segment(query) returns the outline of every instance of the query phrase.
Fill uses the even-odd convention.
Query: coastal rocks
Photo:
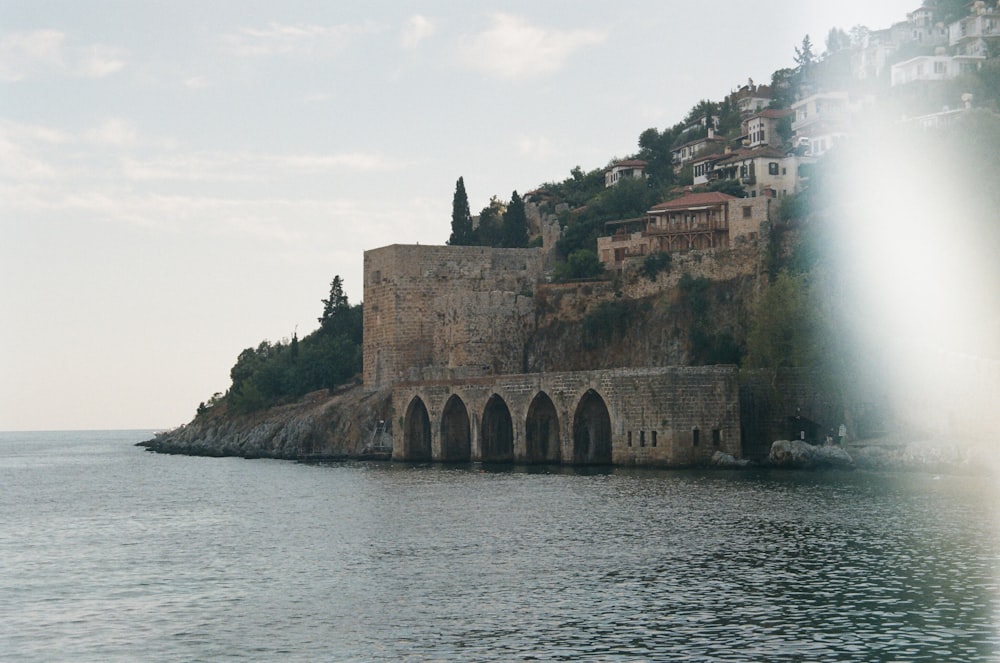
[[[224,405],[219,405],[198,416],[187,425],[159,434],[154,439],[139,444],[150,450],[162,453],[210,456],[235,456],[247,458],[316,459],[361,457],[374,429],[374,421],[387,420],[390,403],[389,392],[367,392],[358,385],[331,394],[325,390],[308,394],[295,403],[274,407],[260,412],[245,414],[229,414]]]
[[[829,467],[850,468],[855,466],[854,460],[846,450],[835,446],[814,446],[800,440],[778,440],[772,444],[769,456],[769,464],[773,466],[796,468],[812,468]]]
[[[744,459],[736,459],[733,455],[720,451],[715,451],[709,462],[711,466],[727,468],[743,468],[751,465],[751,461]]]
[[[877,470],[943,472],[969,474],[986,474],[1000,476],[1000,457],[995,448],[980,440],[925,440],[907,441],[885,440],[852,449],[852,454],[858,468]]]

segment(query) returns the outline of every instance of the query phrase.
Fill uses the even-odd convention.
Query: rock
[[[769,463],[773,466],[799,468],[810,468],[833,467],[850,468],[854,467],[854,460],[846,450],[835,446],[814,446],[800,440],[778,440],[773,443],[769,455]]]
[[[368,423],[387,419],[391,404],[391,392],[367,392],[359,385],[332,393],[325,390],[308,394],[297,402],[247,414],[229,414],[222,403],[197,416],[189,423],[140,444],[150,450],[163,453],[210,456],[235,456],[250,458],[308,459],[315,458],[350,458],[361,457],[373,429]]]
[[[740,468],[750,466],[750,461],[746,459],[736,459],[733,455],[716,450],[710,460],[711,466]]]

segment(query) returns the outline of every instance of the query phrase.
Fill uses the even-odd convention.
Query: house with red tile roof
[[[767,221],[770,210],[770,199],[761,197],[756,199],[740,198],[719,192],[689,193],[679,198],[655,205],[643,217],[610,222],[605,225],[610,234],[598,238],[598,256],[608,269],[620,268],[628,259],[642,257],[659,252],[669,253],[706,250],[723,250],[740,243],[759,240],[761,224]]]
[[[744,146],[752,148],[761,146],[782,147],[784,142],[779,131],[779,125],[782,120],[795,114],[791,109],[765,109],[744,119],[741,124],[741,132],[744,137]]]
[[[684,166],[689,163],[700,154],[708,152],[721,152],[726,142],[724,138],[715,136],[714,129],[709,127],[707,136],[687,142],[672,150],[671,154],[674,173],[679,174]]]

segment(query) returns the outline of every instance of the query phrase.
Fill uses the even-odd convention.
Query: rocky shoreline
[[[137,445],[158,453],[218,457],[267,458],[315,462],[328,462],[348,460],[389,460],[390,454],[373,446],[378,421],[390,418],[391,391],[371,392],[356,384],[331,392],[324,390],[308,394],[295,403],[275,407],[256,413],[237,415],[228,413],[224,405],[218,405],[195,417],[190,423],[162,433]],[[769,467],[795,469],[828,469],[967,473],[1000,475],[1000,460],[984,441],[942,441],[907,437],[857,441],[844,448],[837,446],[815,446],[799,440],[778,440],[772,444],[768,458],[759,463],[718,452],[711,459],[710,466],[724,468]]]
[[[762,466],[792,469],[852,469],[883,471],[913,471],[1000,475],[1000,459],[981,441],[948,442],[927,439],[908,441],[892,438],[881,438],[851,443],[848,447],[812,445],[801,440],[778,440],[773,443],[766,461],[759,464],[718,452],[712,457],[712,466],[737,468]]]
[[[159,433],[152,439],[136,445],[158,453],[219,457],[268,458],[292,460],[342,460],[356,458],[380,458],[386,455],[370,452],[369,447],[378,421],[387,419],[391,405],[390,392],[368,392],[357,384],[331,392],[323,390],[308,394],[297,402],[243,415],[231,415],[222,404],[212,407],[187,424],[166,432]]]

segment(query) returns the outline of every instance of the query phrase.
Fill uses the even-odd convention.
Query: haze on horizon
[[[819,53],[830,27],[887,27],[920,5],[918,1],[820,3],[791,0],[713,3],[711,13],[700,3],[505,2],[482,8],[456,2],[393,3],[243,2],[136,4],[64,1],[0,4],[0,262],[3,360],[0,366],[0,430],[167,428],[188,422],[199,402],[229,387],[229,370],[241,349],[313,330],[332,277],[340,273],[352,304],[360,300],[362,251],[392,243],[444,244],[449,232],[451,198],[457,177],[464,176],[472,209],[566,176],[575,165],[589,170],[637,150],[637,138],[645,128],[675,125],[700,98],[718,100],[749,79],[766,84],[775,69],[793,66],[794,49],[808,33]]]

